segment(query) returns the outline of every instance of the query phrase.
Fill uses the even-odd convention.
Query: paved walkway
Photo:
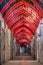
[[[31,61],[36,59],[31,58],[33,57],[31,56],[17,56],[12,60],[17,60],[15,61],[22,60],[26,60]]]
[[[43,65],[43,63],[39,63],[34,59],[30,56],[29,56],[26,54],[22,56],[16,56],[15,59],[12,60],[2,65]],[[14,60],[15,60],[15,61],[14,62]],[[21,62],[21,60],[22,60],[22,61]],[[19,61],[19,62],[18,63],[18,61]],[[31,62],[28,62],[29,61]],[[32,61],[33,61],[33,62],[32,63]]]
[[[34,58],[33,60],[33,57],[26,53],[22,54],[24,55],[20,55],[13,58],[15,59],[12,59],[17,61],[20,60],[29,60],[27,61],[37,60]]]
[[[19,62],[9,61],[9,62],[2,65],[43,65],[43,63],[33,62]]]

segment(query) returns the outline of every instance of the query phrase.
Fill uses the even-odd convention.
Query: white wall
[[[9,29],[7,27],[4,22],[4,18],[3,20],[1,13],[0,15],[1,25],[1,63],[6,62],[10,59],[10,33],[11,33]]]
[[[39,26],[36,32],[37,34],[37,38],[38,50],[38,60],[41,62],[43,62],[43,18],[40,22]]]

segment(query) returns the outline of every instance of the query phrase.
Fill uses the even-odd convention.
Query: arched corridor
[[[41,26],[43,23],[42,22],[40,23],[35,35],[31,41],[29,47],[28,44],[26,50],[25,48],[25,53],[24,54],[20,54],[20,47],[17,43],[14,37],[13,36],[13,35],[7,27],[5,23],[4,24],[4,20],[1,15],[0,13],[0,29],[1,33],[0,31],[1,36],[0,34],[1,39],[0,37],[1,41],[0,39],[1,43],[0,46],[1,44],[0,49],[1,47],[0,52],[1,50],[0,55],[1,53],[0,57],[1,56],[0,60],[2,61],[0,61],[2,65],[4,64],[5,65],[11,65],[16,63],[17,64],[21,64],[22,65],[26,64],[29,65],[27,64],[33,65],[31,64],[35,65],[33,64],[42,65],[43,61],[43,49],[42,51],[43,46],[41,45],[43,45],[42,40],[43,42],[43,35],[42,37],[43,33],[41,32],[43,32],[42,28],[43,26]],[[28,61],[30,62],[25,62]],[[42,19],[42,21],[43,21],[43,20]],[[16,62],[15,63],[15,61],[16,61]],[[18,61],[19,61],[19,62],[18,63]],[[23,61],[23,62],[22,63],[22,61]],[[39,63],[40,62],[42,63]]]
[[[0,0],[0,65],[21,65],[19,64],[24,65],[43,65],[43,0]]]

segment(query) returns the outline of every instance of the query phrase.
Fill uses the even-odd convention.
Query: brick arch
[[[17,43],[21,45],[23,42],[24,46],[26,44],[24,43],[29,44],[30,40],[31,42],[31,37],[33,37],[38,26],[40,22],[42,16],[41,16],[39,12],[35,7],[34,5],[35,3],[34,4],[35,0],[34,1],[34,2],[31,0],[27,1],[29,0],[25,1],[27,0],[5,0],[7,1],[3,0],[1,4],[0,3],[1,7],[0,12],[1,12],[5,21],[5,22],[10,30],[12,30],[10,31],[14,33],[13,34],[16,39],[17,42],[19,42]]]

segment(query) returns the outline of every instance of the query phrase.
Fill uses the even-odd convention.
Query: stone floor
[[[17,60],[27,60],[32,61],[33,60],[33,61],[38,60],[34,58],[34,60],[33,57],[32,56],[26,53],[22,54],[24,55],[19,55],[15,56],[13,60],[19,61]]]
[[[21,56],[16,56],[15,59],[11,60],[6,63],[2,64],[3,65],[43,65],[43,63],[40,63],[38,62],[30,56],[29,56],[26,54],[25,54]],[[29,62],[28,63],[28,61],[29,61]]]
[[[17,56],[12,60],[17,60],[15,61],[22,60],[36,60],[34,59],[30,56]]]
[[[43,63],[33,62],[24,62],[26,61],[22,62],[18,62],[10,61],[7,63],[1,65],[43,65]]]

